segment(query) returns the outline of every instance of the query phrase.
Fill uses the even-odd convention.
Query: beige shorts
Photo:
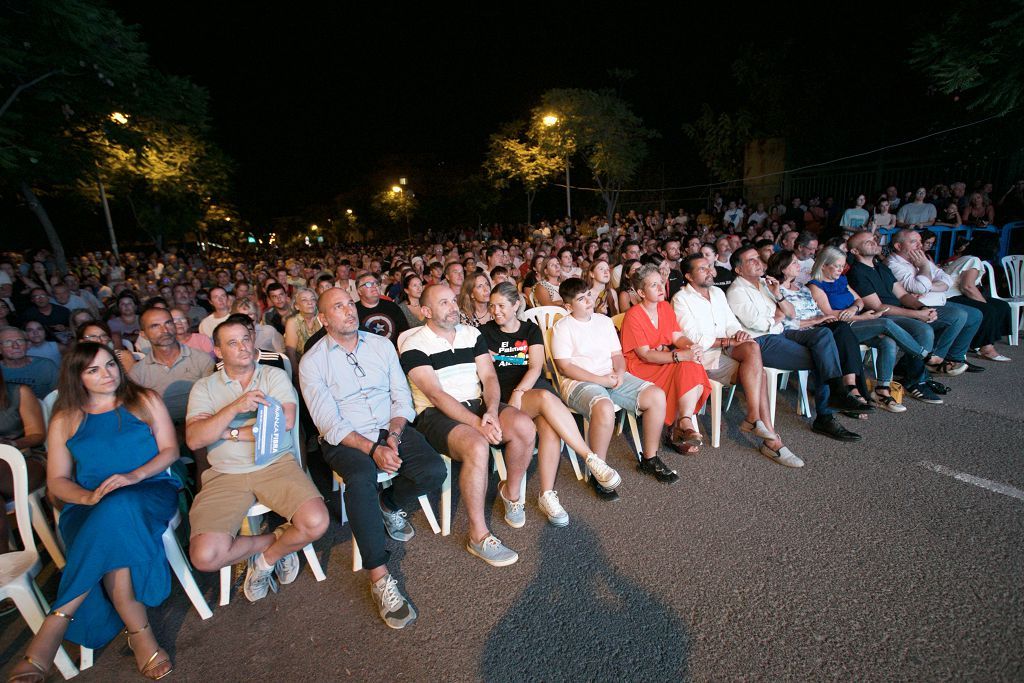
[[[716,369],[705,368],[709,379],[714,380],[725,385],[732,385],[736,383],[736,377],[739,366],[739,362],[730,357],[727,353],[728,349],[723,350],[719,358],[719,365]]]
[[[323,497],[292,455],[285,455],[273,463],[257,471],[241,474],[221,473],[209,468],[203,473],[201,490],[195,499],[189,517],[192,537],[205,533],[225,533],[236,536],[247,511],[257,501],[290,521],[297,510],[309,500]]]

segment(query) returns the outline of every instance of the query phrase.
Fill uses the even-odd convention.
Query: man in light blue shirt
[[[416,507],[418,497],[441,486],[447,473],[443,461],[422,435],[408,424],[415,416],[410,389],[393,343],[386,338],[360,330],[355,303],[347,290],[332,287],[318,301],[319,318],[327,333],[303,354],[299,369],[300,387],[307,406],[325,444],[324,459],[345,481],[344,498],[354,537],[369,573],[372,595],[382,618],[390,628],[402,628],[416,619],[416,612],[388,572],[384,532],[402,543],[412,538],[415,532],[406,515]],[[397,473],[391,485],[378,496],[376,487],[378,472]]]

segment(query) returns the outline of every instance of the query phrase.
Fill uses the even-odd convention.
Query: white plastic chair
[[[341,524],[345,525],[348,521],[344,497],[346,483],[338,472],[332,472],[333,476],[332,485],[332,491],[339,491],[340,503],[340,514]],[[427,495],[418,496],[418,501],[431,528],[436,535],[441,531]],[[353,573],[363,568],[361,555],[354,534],[352,540],[353,549]],[[397,473],[389,473],[378,470],[377,481],[385,488],[391,485],[391,480],[396,477]]]
[[[66,563],[63,548],[63,544],[50,526],[42,504],[42,500],[46,489],[45,483],[33,491],[29,492],[28,497],[29,518],[32,526],[58,569],[63,569]],[[44,421],[44,431],[48,430],[52,409],[57,397],[57,391],[55,390],[47,395],[41,403]],[[7,503],[5,511],[8,515],[14,513],[14,503],[12,501]]]
[[[550,328],[559,318],[567,315],[566,309],[560,306],[537,306],[526,311],[524,315],[524,319],[534,322],[544,332]]]
[[[33,579],[42,568],[31,529],[28,495],[28,477],[24,457],[19,450],[3,444],[0,448],[0,459],[11,468],[14,498],[14,511],[24,550],[10,552],[0,555],[0,600],[10,598],[34,634],[38,632],[50,608],[48,603]],[[62,646],[56,653],[54,664],[66,680],[80,673]]]
[[[1009,288],[1009,298],[1000,297],[997,291],[993,270],[988,267],[990,295],[994,298],[1002,299],[1011,306],[1011,331],[1009,340],[1011,345],[1016,346],[1019,342],[1019,333],[1021,313],[1021,309],[1024,304],[1024,255],[1010,255],[1002,257],[1001,261]],[[990,266],[986,262],[985,266]]]
[[[767,367],[763,367],[767,377],[769,410],[772,424],[775,424],[777,393],[779,389],[786,390],[791,371]],[[811,413],[808,396],[808,386],[809,370],[804,370],[797,371],[799,386],[799,392],[797,410],[798,415],[810,417]],[[735,386],[731,386],[729,395],[724,410],[729,411],[735,392]]]
[[[219,606],[229,605],[232,581],[231,577],[233,565],[228,565],[220,569],[220,591]],[[242,528],[244,532],[250,533],[258,526],[253,520],[271,512],[271,509],[257,502],[247,511]],[[311,542],[303,548],[303,553],[317,581],[324,581],[326,577],[320,564]],[[303,461],[301,453],[301,440],[299,420],[297,413],[292,431],[293,446],[295,456],[300,468],[303,468]]]

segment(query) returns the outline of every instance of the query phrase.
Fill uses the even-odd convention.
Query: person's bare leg
[[[536,428],[528,415],[515,408],[508,408],[501,411],[499,417],[504,443],[504,456],[506,467],[505,496],[508,501],[518,501],[522,483],[532,457],[534,444],[536,436]]]
[[[639,395],[638,406],[643,415],[643,437],[644,459],[649,459],[658,455],[663,430],[666,411],[666,402],[664,392],[656,386],[652,385],[641,391]]]
[[[525,392],[521,409],[533,418],[543,416],[549,425],[566,444],[578,454],[585,458],[591,449],[582,436],[572,413],[558,397],[548,391],[540,389],[536,389]]]
[[[309,500],[302,504],[292,517],[291,522],[277,540],[267,549],[263,551],[264,560],[269,564],[273,564],[283,557],[304,548],[308,544],[320,538],[326,532],[329,521],[329,516],[322,498],[317,497]]]
[[[748,342],[732,347],[731,357],[740,364],[737,374],[738,382],[743,389],[746,397],[747,411],[746,420],[752,424],[760,419],[772,429],[768,422],[770,413],[763,409],[767,392],[764,380],[763,365],[759,348],[755,342]]]
[[[88,595],[88,591],[54,610],[45,618],[39,630],[33,637],[26,649],[26,655],[42,667],[49,669],[63,640],[65,634],[70,624],[70,620],[52,613],[58,611],[73,617],[78,608]],[[12,669],[9,675],[12,678],[20,674],[39,673],[37,668],[22,658]]]
[[[489,444],[481,434],[467,425],[459,425],[448,435],[449,456],[461,463],[461,471],[459,479],[460,492],[466,507],[469,524],[470,541],[478,544],[490,533],[486,524],[484,513],[484,506],[489,468]]]
[[[608,449],[615,425],[615,414],[614,405],[611,400],[602,398],[593,403],[590,410],[588,440],[593,451],[603,460],[607,460]]]
[[[235,564],[267,549],[275,542],[274,534],[264,534],[253,536],[240,535],[233,538],[228,533],[200,533],[191,538],[189,552],[190,558],[195,568],[201,571],[213,572],[218,571],[223,567]]]
[[[151,675],[158,676],[170,670],[172,665],[166,652],[162,650],[157,642],[152,628],[146,628],[149,624],[145,606],[136,599],[131,579],[130,569],[120,568],[104,574],[103,581],[106,591],[123,622],[131,640],[131,648],[136,661],[136,668],[141,671],[149,662],[154,653],[158,653],[153,662],[167,660],[164,664],[152,668]]]
[[[541,493],[554,489],[561,453],[561,440],[558,434],[548,422],[544,416],[538,416],[534,421],[537,429],[538,439],[538,474]]]

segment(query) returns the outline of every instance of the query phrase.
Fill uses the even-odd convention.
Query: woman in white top
[[[877,201],[872,218],[869,224],[873,232],[878,229],[894,228],[896,225],[896,215],[889,212],[890,206],[890,201],[884,196]]]
[[[996,351],[994,342],[1009,333],[1010,307],[1006,302],[995,298],[986,298],[979,289],[984,273],[982,261],[991,261],[999,251],[998,236],[991,234],[981,234],[973,239],[966,247],[962,256],[942,267],[953,280],[953,285],[947,292],[948,300],[978,309],[983,314],[982,322],[971,344],[980,359],[1005,362],[1012,360]]]
[[[860,194],[856,198],[854,207],[846,209],[840,221],[840,226],[849,231],[854,231],[867,225],[869,218],[868,212],[863,208],[866,202],[866,195]]]
[[[563,303],[558,291],[561,273],[561,265],[558,257],[553,255],[546,258],[543,270],[534,289],[534,298],[539,306],[558,306]]]

